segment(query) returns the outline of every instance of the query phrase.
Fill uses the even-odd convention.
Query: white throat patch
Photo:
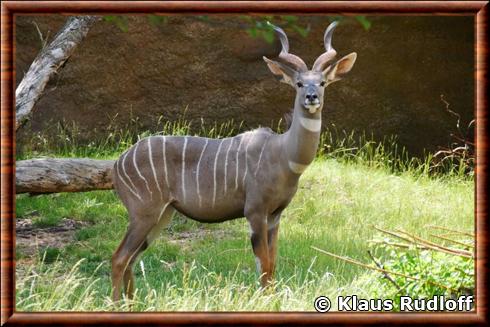
[[[321,119],[312,119],[308,118],[300,117],[300,122],[303,127],[308,130],[312,132],[319,132],[321,129]]]

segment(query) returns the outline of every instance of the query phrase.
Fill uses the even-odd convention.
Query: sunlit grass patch
[[[275,311],[280,310],[313,311],[313,301],[319,294],[334,298],[340,295],[356,295],[366,298],[388,296],[395,291],[381,281],[379,274],[318,253],[313,246],[372,265],[367,254],[369,243],[376,234],[375,226],[387,229],[401,229],[428,238],[431,231],[426,226],[456,227],[470,232],[474,230],[474,177],[456,166],[449,165],[445,174],[430,173],[430,155],[425,159],[413,159],[390,138],[378,143],[364,136],[326,131],[322,135],[319,155],[301,177],[297,193],[281,218],[275,292],[265,292],[260,289],[246,219],[239,219],[219,224],[201,224],[177,214],[170,225],[142,255],[135,266],[137,292],[133,302],[126,299],[119,306],[111,302],[110,259],[126,232],[128,221],[126,210],[113,191],[102,191],[34,196],[18,195],[16,201],[16,219],[31,219],[37,228],[56,226],[65,218],[87,223],[77,229],[71,240],[59,248],[40,248],[35,257],[17,250],[17,311],[105,311],[133,309],[139,311],[185,311],[198,310],[221,311]],[[64,138],[27,145],[18,158],[23,159],[41,155],[101,158],[115,158],[136,140],[151,133],[134,133],[122,131],[110,133],[107,139],[95,142],[89,147],[81,146],[74,132]],[[209,126],[202,123],[201,128],[194,128],[195,134],[213,137],[225,137],[238,133],[234,124]],[[188,122],[182,121],[163,123],[162,134],[185,135],[192,129]],[[375,250],[375,256],[388,259],[386,252]]]

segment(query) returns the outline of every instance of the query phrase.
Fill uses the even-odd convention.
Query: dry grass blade
[[[339,256],[316,247],[311,245],[311,248],[322,253],[343,261],[363,267],[369,269],[374,270],[379,272],[393,275],[398,276],[417,281],[430,284],[453,291],[457,292],[458,290],[429,280],[425,280],[415,277],[403,274],[396,272],[390,271],[376,267],[371,266],[355,260],[350,258]]]

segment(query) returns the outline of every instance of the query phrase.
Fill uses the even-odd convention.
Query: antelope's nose
[[[314,102],[318,99],[318,95],[315,93],[310,93],[306,94],[306,99],[310,102]]]

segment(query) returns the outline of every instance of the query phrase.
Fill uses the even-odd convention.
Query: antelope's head
[[[316,59],[311,70],[309,70],[303,60],[297,56],[289,53],[289,44],[287,36],[282,29],[269,23],[274,29],[277,32],[282,45],[282,49],[278,57],[281,62],[271,60],[265,57],[263,57],[272,73],[276,75],[282,76],[281,81],[292,86],[296,89],[296,102],[304,109],[305,113],[314,114],[322,109],[324,98],[324,90],[326,86],[341,79],[343,75],[349,72],[354,65],[357,55],[355,52],[351,53],[336,61],[333,61],[336,55],[336,51],[331,47],[332,34],[338,22],[333,22],[327,28],[324,35],[324,40],[325,52]]]

